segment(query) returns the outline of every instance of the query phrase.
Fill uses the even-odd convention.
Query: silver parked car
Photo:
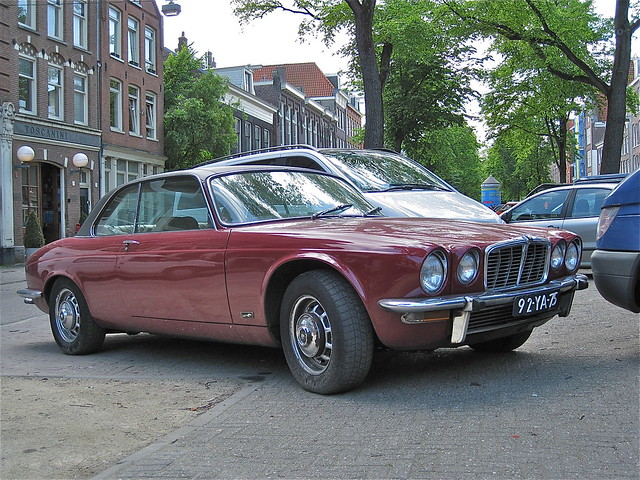
[[[369,202],[380,209],[383,214],[393,217],[422,217],[467,220],[486,223],[502,223],[497,214],[484,205],[464,195],[425,167],[405,156],[385,150],[329,149],[318,149],[309,146],[291,145],[270,148],[254,152],[246,152],[206,162],[208,164],[227,165],[258,164],[301,167],[324,171],[344,178],[363,193]]]
[[[583,240],[583,250],[580,268],[591,268],[591,256],[595,248],[597,226],[601,207],[604,199],[619,182],[622,177],[618,175],[609,178],[602,176],[592,179],[585,179],[572,184],[546,189],[527,198],[502,214],[501,218],[508,223],[520,223],[524,225],[550,227],[568,230],[578,234]]]

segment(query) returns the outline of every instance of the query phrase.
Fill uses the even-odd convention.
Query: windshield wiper
[[[352,207],[354,205],[350,204],[341,204],[336,206],[314,213],[311,217],[311,219],[314,220],[322,216],[332,213],[338,213],[348,209]]]
[[[381,213],[382,209],[382,207],[378,206],[379,207],[374,207],[374,208],[368,211],[364,214],[365,217],[370,216],[377,215]]]
[[[449,191],[449,189],[438,185],[428,184],[413,184],[407,183],[409,184],[391,184],[388,188],[382,191],[408,190],[415,190],[419,189],[424,190],[436,190]]]

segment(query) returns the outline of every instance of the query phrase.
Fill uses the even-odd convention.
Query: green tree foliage
[[[485,178],[492,174],[501,184],[502,201],[517,201],[523,199],[525,195],[538,185],[551,182],[549,170],[552,155],[550,142],[542,137],[535,135],[525,135],[521,132],[513,130],[504,130],[495,140],[488,151],[487,158],[483,164]]]
[[[471,31],[486,38],[498,38],[517,44],[520,49],[528,49],[535,69],[543,68],[563,81],[576,82],[590,86],[600,92],[607,100],[607,126],[605,134],[602,169],[603,173],[617,172],[619,167],[627,100],[627,82],[631,51],[631,37],[640,25],[638,2],[634,1],[630,8],[630,0],[616,0],[616,13],[613,21],[599,17],[594,11],[591,1],[568,0],[442,0],[458,19],[462,19],[469,27]],[[615,37],[615,50],[610,49],[610,40]]]
[[[184,46],[176,54],[168,56],[164,66],[165,106],[164,118],[166,169],[171,170],[187,168],[206,160],[228,154],[237,141],[234,130],[233,108],[222,102],[228,86],[226,80],[213,72],[203,69],[202,61],[197,58],[192,48]]]
[[[426,132],[418,139],[407,144],[406,149],[407,155],[425,166],[463,193],[480,201],[480,188],[484,174],[478,153],[479,147],[474,131],[468,125],[456,125],[439,129],[433,129]]]
[[[535,136],[542,137],[534,143],[542,142],[544,138],[550,141],[551,153],[550,160],[554,161],[560,174],[560,182],[566,182],[567,156],[571,152],[572,141],[567,128],[571,113],[595,102],[595,89],[581,83],[564,81],[551,74],[544,68],[536,66],[535,58],[531,58],[529,49],[522,49],[521,45],[505,42],[499,39],[493,42],[493,48],[503,59],[486,77],[490,90],[482,99],[481,106],[486,122],[494,136],[498,136],[508,129],[513,131],[511,135]]]
[[[440,16],[436,3],[431,1],[409,2],[401,0],[389,0],[379,8],[374,36],[379,44],[388,43],[394,46],[384,93],[386,143],[398,151],[402,150],[408,142],[415,142],[426,132],[432,129],[440,129],[448,126],[464,124],[465,103],[475,95],[470,82],[478,76],[478,61],[474,59],[475,49],[464,42],[451,27],[438,20]]]

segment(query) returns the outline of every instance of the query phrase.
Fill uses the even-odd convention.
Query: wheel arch
[[[360,284],[356,280],[354,275],[350,272],[342,271],[335,263],[318,258],[303,258],[289,261],[278,266],[274,269],[269,278],[265,291],[264,301],[265,317],[269,331],[273,337],[280,343],[280,323],[279,321],[282,301],[284,293],[288,286],[297,276],[308,271],[315,270],[322,270],[335,272],[347,281],[353,288],[366,310],[368,310],[363,298],[363,291]]]

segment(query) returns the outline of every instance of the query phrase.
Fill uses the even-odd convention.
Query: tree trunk
[[[345,0],[353,12],[355,20],[355,30],[356,46],[362,75],[366,113],[364,148],[382,148],[384,144],[384,114],[382,98],[382,82],[379,71],[373,36],[373,18],[376,0],[362,0],[362,4],[357,0]]]
[[[557,142],[559,158],[559,165],[560,183],[567,183],[567,133],[568,119],[563,117],[560,121],[560,127]]]
[[[618,173],[620,169],[621,152],[626,111],[626,90],[628,83],[628,79],[631,51],[631,39],[633,31],[628,19],[629,0],[617,0],[614,24],[616,39],[616,44],[611,82],[607,95],[608,108],[600,173]]]

